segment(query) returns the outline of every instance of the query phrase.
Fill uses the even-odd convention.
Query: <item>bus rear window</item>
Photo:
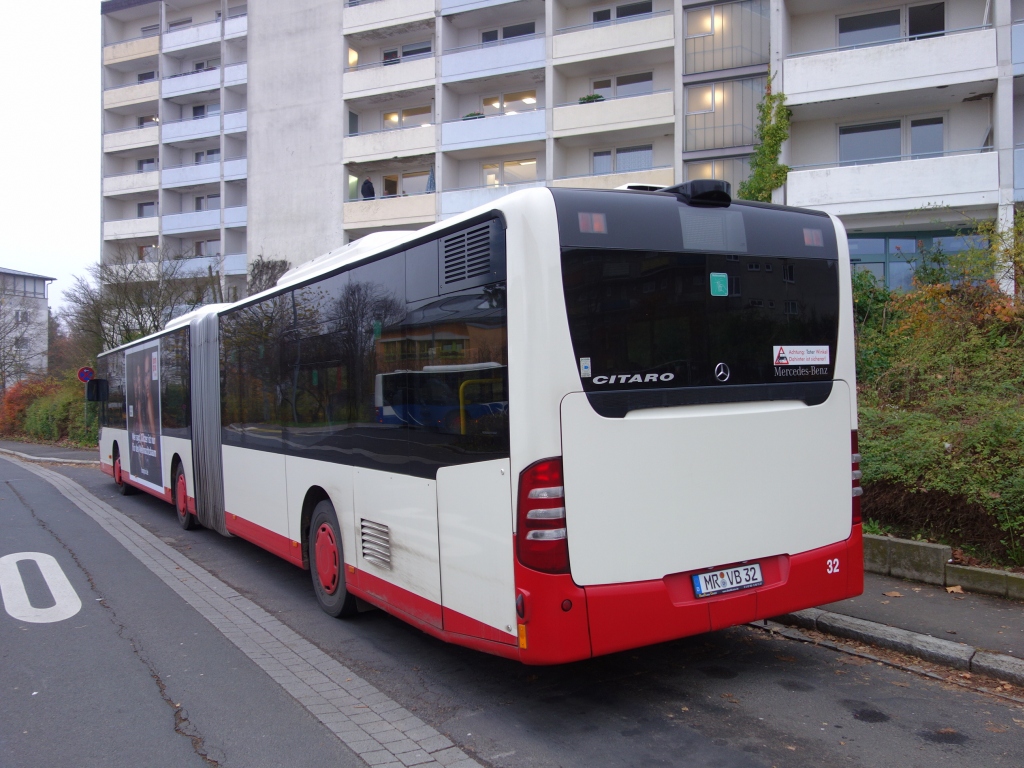
[[[565,248],[562,254],[563,286],[574,354],[585,392],[597,391],[740,385],[831,380],[834,370],[839,311],[838,263],[835,259],[789,258],[728,254]]]

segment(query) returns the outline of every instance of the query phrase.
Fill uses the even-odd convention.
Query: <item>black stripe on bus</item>
[[[677,406],[744,402],[773,401],[801,401],[810,406],[820,405],[826,401],[831,393],[833,381],[826,381],[701,387],[639,390],[615,390],[586,393],[590,404],[599,415],[608,418],[623,418],[629,411]]]

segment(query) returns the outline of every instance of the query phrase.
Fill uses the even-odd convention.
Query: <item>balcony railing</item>
[[[161,123],[158,120],[141,126],[132,126],[125,128],[109,129],[103,131],[103,135],[107,135],[128,132],[128,131],[145,130],[151,128],[159,128]]]
[[[197,74],[218,70],[221,67],[209,67],[201,69],[190,70],[188,71],[166,76],[162,78],[165,81]]]
[[[345,72],[351,72],[360,71],[387,66],[395,66],[406,62],[430,58],[436,55],[434,51],[418,54],[414,54],[396,59],[385,61],[370,62],[353,66],[346,66]]]
[[[643,168],[622,169],[606,172],[593,172],[582,174],[576,174],[556,177],[556,181],[563,181],[575,179],[585,179],[621,175],[631,173],[645,173],[672,169],[672,165],[660,165]]]
[[[624,18],[620,18],[599,22],[595,22],[556,29],[554,35],[559,35],[589,29],[605,27],[637,21],[662,16],[671,15],[675,12],[672,10],[653,12],[633,15]]]
[[[161,79],[158,73],[154,78],[147,80],[109,86],[104,86],[103,91],[111,91],[155,83]]]
[[[383,133],[393,133],[413,129],[433,126],[438,123],[433,122],[419,123],[412,125],[406,125],[390,128],[384,128],[361,131],[347,134],[347,137],[365,136]],[[369,2],[378,2],[382,0],[366,0]]]
[[[159,30],[155,30],[134,37],[122,39],[123,40],[109,41],[104,43],[104,47],[121,44],[154,37],[158,37],[160,34]]]
[[[988,146],[953,150],[947,150],[936,152],[927,152],[886,156],[856,160],[838,161],[824,163],[808,164],[790,166],[791,171],[813,170],[828,168],[870,165],[925,159],[994,152],[994,147]]]
[[[369,198],[364,198],[360,196],[355,198],[346,198],[345,203],[368,202],[373,202],[379,200],[396,199],[400,198],[413,197],[434,194],[438,191],[435,188],[421,192],[384,195],[379,195]]]
[[[556,105],[556,107],[563,107],[581,105],[597,104],[610,101],[616,101],[624,99],[635,98],[671,92],[672,88],[648,91],[644,93],[630,94],[618,96],[606,96],[601,99],[588,101],[581,101],[579,100],[561,103]]]
[[[527,114],[539,111],[543,111],[544,106],[532,106],[534,107],[510,111],[505,111],[503,108],[500,112],[489,114],[483,114],[453,118],[444,121],[445,124],[466,122],[470,122],[476,120],[482,120],[499,117],[522,114]]]
[[[444,55],[473,50],[479,50],[501,46],[545,37],[545,33],[541,32],[519,36],[490,42],[474,44],[444,50]]]
[[[371,3],[380,2],[383,0],[345,0],[345,7],[351,7],[370,4]]]
[[[213,113],[200,116],[191,116],[170,120],[163,120],[160,124],[165,126],[191,122],[213,118],[220,118],[221,113]]]
[[[889,38],[881,40],[843,46],[838,46],[793,53],[788,54],[786,58],[796,58],[826,53],[874,47],[898,43],[948,36],[993,28],[991,24],[979,25],[917,35],[911,35]]]
[[[142,170],[137,169],[114,173],[107,173],[103,174],[103,179],[122,177],[142,174],[151,173],[156,173],[159,169],[154,165],[153,167]]]

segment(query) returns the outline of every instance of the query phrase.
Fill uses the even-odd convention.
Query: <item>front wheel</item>
[[[344,561],[340,529],[333,505],[329,500],[323,500],[316,505],[311,518],[308,538],[310,570],[315,594],[318,602],[324,612],[334,617],[351,617],[357,612],[356,598],[346,590],[344,567]]]
[[[172,488],[174,489],[174,504],[177,514],[179,524],[183,530],[191,530],[196,527],[196,519],[194,515],[189,512],[188,507],[187,484],[185,475],[181,464],[177,464],[175,470]]]

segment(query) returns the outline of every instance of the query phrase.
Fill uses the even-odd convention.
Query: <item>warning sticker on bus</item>
[[[828,345],[822,346],[773,346],[773,358],[775,366],[826,365],[830,364],[830,351]]]

